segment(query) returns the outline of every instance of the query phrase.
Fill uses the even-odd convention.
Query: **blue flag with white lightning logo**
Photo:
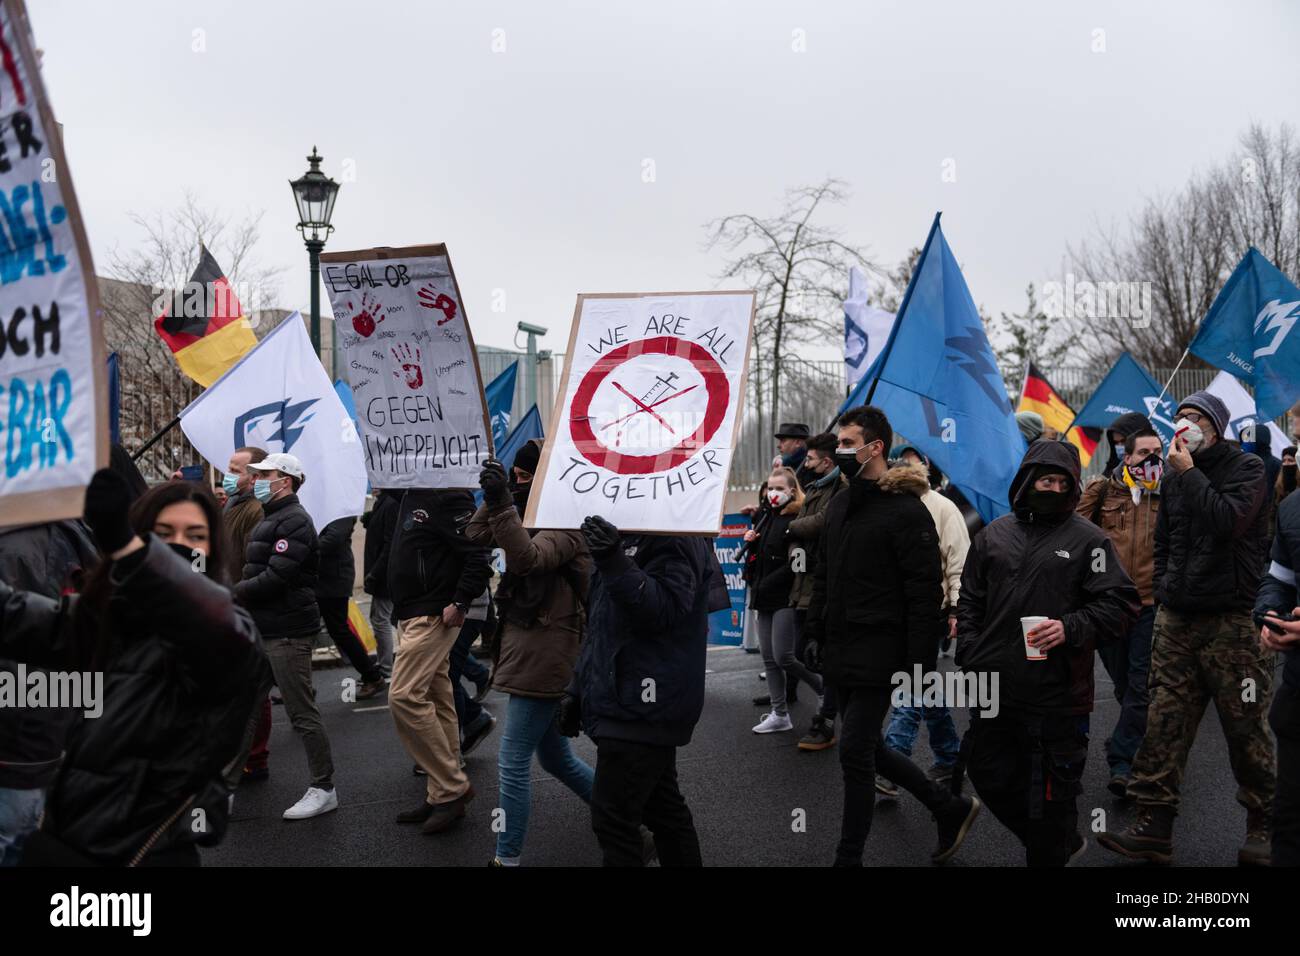
[[[1133,412],[1145,415],[1167,446],[1174,433],[1174,399],[1168,394],[1156,404],[1162,390],[1160,384],[1127,352],[1123,352],[1070,426],[1085,426],[1106,429],[1121,415]]]
[[[542,420],[537,406],[533,405],[515,427],[509,436],[495,446],[495,458],[503,464],[509,476],[516,455],[522,446],[530,440],[544,438]],[[483,498],[481,490],[474,490],[476,504],[481,505]]]
[[[959,267],[941,231],[937,213],[878,367],[874,393],[865,377],[843,407],[864,404],[870,394],[872,404],[885,411],[895,432],[922,451],[965,495],[986,523],[1010,511],[1008,490],[1027,448],[1018,428],[1004,382],[999,371],[982,322]]]
[[[1300,394],[1300,333],[1293,334],[1293,328],[1300,319],[1300,289],[1256,249],[1252,246],[1237,266],[1210,308],[1189,348],[1191,353],[1253,385],[1258,415],[1266,419],[1275,418],[1287,410]]]
[[[484,390],[493,437],[493,447],[499,449],[506,440],[510,430],[518,367],[517,359],[489,383]]]

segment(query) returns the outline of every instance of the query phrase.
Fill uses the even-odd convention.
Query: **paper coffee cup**
[[[1025,651],[1027,660],[1047,660],[1047,652],[1030,645],[1028,639],[1029,631],[1040,624],[1047,622],[1049,618],[1042,616],[1027,616],[1021,618],[1022,634],[1025,644]]]

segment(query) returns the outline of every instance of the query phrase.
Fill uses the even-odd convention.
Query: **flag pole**
[[[1165,384],[1157,397],[1155,404],[1155,408],[1159,409],[1161,400],[1166,393],[1173,380],[1189,353],[1190,345],[1184,351],[1184,353],[1175,367],[1169,379]]]
[[[167,423],[151,437],[135,452],[131,456],[132,461],[136,461],[168,432],[180,422],[180,415],[177,415]]]

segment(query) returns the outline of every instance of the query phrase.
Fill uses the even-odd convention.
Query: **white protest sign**
[[[445,245],[325,253],[321,258],[323,280],[332,305],[336,335],[361,428],[370,483],[376,489],[419,488],[477,488],[481,465],[491,455],[491,431],[476,351]]]
[[[730,466],[739,428],[755,301],[752,291],[733,292],[579,295],[561,389],[525,518],[527,527],[576,529],[588,515],[599,515],[625,531],[717,534],[720,526]]]
[[[0,441],[4,456],[0,476],[0,526],[80,516],[83,507],[84,487],[108,458],[106,359],[92,262],[60,137],[35,60],[27,13],[20,0],[5,0],[0,8],[0,387]]]

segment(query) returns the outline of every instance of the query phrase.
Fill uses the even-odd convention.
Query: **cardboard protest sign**
[[[21,0],[4,0],[0,8],[0,266],[0,434],[5,456],[0,473],[0,526],[60,519],[82,514],[84,489],[96,469],[108,461],[106,357],[92,261],[60,136],[34,57],[30,23]]]
[[[524,522],[528,527],[575,529],[589,515],[600,515],[624,531],[716,534],[720,528],[725,490],[739,428],[755,301],[752,291],[729,292],[579,295],[561,388]]]
[[[336,347],[341,348],[362,434],[370,483],[375,489],[420,488],[477,488],[481,465],[492,453],[492,436],[477,356],[446,246],[440,244],[322,254],[322,276],[336,321]]]

